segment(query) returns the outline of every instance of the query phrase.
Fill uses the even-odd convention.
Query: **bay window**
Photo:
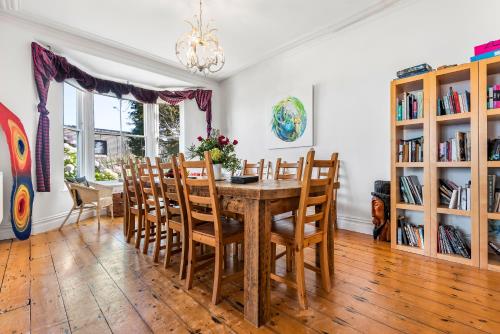
[[[179,107],[168,105],[163,103],[151,105],[143,104],[135,101],[81,91],[66,83],[64,83],[64,177],[85,176],[89,179],[98,181],[115,180],[122,179],[120,161],[148,156],[158,156],[165,158],[179,152],[180,116]]]

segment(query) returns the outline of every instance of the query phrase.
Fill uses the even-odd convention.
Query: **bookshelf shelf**
[[[424,162],[396,162],[395,164],[397,168],[424,168],[425,165]]]
[[[395,127],[415,128],[420,128],[422,127],[424,123],[424,119],[412,119],[410,120],[396,121]]]
[[[436,257],[439,259],[449,261],[458,263],[466,265],[474,265],[472,259],[466,258],[459,255],[437,253]]]
[[[500,220],[500,213],[498,212],[488,212],[487,215],[487,219],[490,220]]]
[[[471,161],[447,161],[445,162],[436,162],[436,167],[441,168],[470,168],[471,166]]]
[[[399,250],[416,254],[423,255],[425,254],[425,250],[421,248],[417,247],[409,246],[406,245],[396,244],[394,248]]]
[[[488,161],[487,163],[487,167],[490,168],[500,168],[500,161]]]
[[[467,210],[449,209],[448,207],[442,206],[438,206],[437,209],[437,213],[440,214],[445,214],[459,216],[463,216],[470,217],[471,213],[471,212]]]
[[[479,217],[478,138],[478,63],[468,63],[434,71],[431,76],[429,88],[430,109],[429,132],[430,158],[430,244],[430,256],[449,261],[479,267]],[[471,259],[464,258],[460,255],[448,254],[442,254],[438,252],[438,231],[441,224],[447,225],[460,231],[462,235],[470,235],[470,245]],[[454,125],[460,125],[458,132],[469,131],[470,161],[438,161],[440,144],[457,133]],[[440,185],[440,179],[451,181],[458,185],[462,185],[470,181],[470,210],[451,209],[441,204]],[[447,101],[445,107],[447,112],[454,109],[469,110],[467,112],[438,115],[438,104],[443,107],[443,101]],[[462,98],[467,97],[464,105]]]
[[[488,120],[496,120],[500,119],[500,108],[495,108],[497,109],[488,109],[486,113],[487,113],[487,116]]]
[[[488,139],[496,137],[498,129],[498,120],[500,120],[500,108],[492,109],[487,109],[487,94],[488,86],[495,84],[500,84],[500,56],[478,61],[478,79],[479,95],[478,99],[479,113],[479,169],[480,189],[479,200],[480,206],[479,215],[480,267],[484,269],[492,270],[500,272],[500,256],[490,253],[488,242],[490,241],[488,232],[490,223],[496,220],[500,220],[500,213],[494,212],[488,212],[488,175],[500,173],[494,168],[500,168],[500,161],[488,161]]]
[[[436,122],[439,124],[453,125],[458,124],[465,124],[470,123],[471,115],[471,113],[457,113],[459,114],[444,115],[440,116],[436,116]]]
[[[400,202],[396,204],[396,208],[402,210],[420,211],[424,211],[425,208],[424,205],[420,205],[410,204]]]

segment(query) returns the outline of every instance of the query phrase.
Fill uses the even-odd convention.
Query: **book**
[[[487,91],[487,109],[491,109],[500,108],[500,84],[494,84],[496,85],[488,86]]]
[[[471,198],[470,181],[463,186],[458,186],[453,182],[449,180],[443,179],[439,179],[439,185],[440,203],[442,206],[446,206],[450,209],[464,210],[469,211],[471,210]]]
[[[429,65],[425,63],[417,65],[398,71],[396,74],[398,78],[403,78],[420,74],[432,71],[432,67]]]
[[[439,116],[460,113],[470,112],[470,92],[466,90],[462,93],[456,92],[451,86],[447,95],[442,96],[437,98],[437,115]]]
[[[500,255],[500,247],[498,246],[494,243],[490,241],[489,240],[488,244],[491,249],[492,249],[495,254]]]
[[[495,199],[496,179],[496,175],[488,175],[488,198],[487,196],[488,202],[488,212],[494,212]]]
[[[478,55],[471,57],[470,60],[472,62],[490,58],[492,57],[499,56],[500,54],[500,49],[496,50],[488,52]]]
[[[459,131],[455,133],[455,137],[448,140],[439,144],[438,149],[439,147],[439,161],[445,162],[456,161],[471,161],[471,135],[470,131],[466,132],[459,132]]]
[[[474,47],[474,55],[476,56],[493,51],[498,50],[500,50],[500,38],[499,40],[491,41]]]
[[[489,139],[488,142],[488,161],[499,161],[500,159],[500,139],[498,138],[494,138],[496,139]]]
[[[397,221],[397,240],[398,244],[405,245],[424,249],[424,225],[416,225],[408,222],[407,216],[399,215]]]
[[[398,95],[396,107],[396,120],[398,121],[414,119],[418,119],[423,117],[423,91],[415,91],[411,92],[404,92]]]
[[[459,255],[465,258],[471,258],[471,254],[470,247],[462,232],[457,228],[453,226],[440,224],[438,228],[438,252],[442,254],[450,254]]]
[[[423,148],[424,136],[418,137],[406,140],[402,139],[399,141],[398,150],[398,162],[423,162]]]
[[[400,176],[400,190],[401,198],[404,203],[410,204],[421,205],[423,204],[422,187],[419,181],[417,176],[413,175],[407,176]]]

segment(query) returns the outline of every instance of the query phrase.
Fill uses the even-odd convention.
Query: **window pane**
[[[138,102],[132,101],[123,100],[122,105],[122,132],[137,135],[144,135],[144,111],[143,104]]]
[[[78,159],[78,148],[79,132],[71,129],[65,128],[64,131],[64,174],[65,178],[74,178],[79,176]]]
[[[180,112],[178,106],[173,106],[165,104],[159,104],[159,153],[160,157],[165,158],[175,154],[179,153],[180,120]]]
[[[141,158],[145,156],[145,138],[143,137],[129,137],[125,136],[123,141],[124,147],[124,158]]]
[[[95,132],[95,143],[94,147],[95,159],[95,177],[96,181],[111,180],[118,180],[121,176],[121,172],[119,163],[121,159],[121,152],[120,148],[121,140],[118,130],[115,134],[111,133],[103,133],[102,130],[96,129]]]
[[[70,85],[65,82],[63,87],[64,103],[64,112],[63,117],[65,126],[77,127],[77,89]]]
[[[116,98],[102,95],[94,94],[94,127],[97,129],[109,130],[120,131],[120,100]],[[123,107],[125,103],[122,103],[122,107]]]

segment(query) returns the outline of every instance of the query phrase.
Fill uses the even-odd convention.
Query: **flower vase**
[[[213,164],[214,178],[216,180],[223,180],[224,178],[224,176],[222,172],[222,164]]]

